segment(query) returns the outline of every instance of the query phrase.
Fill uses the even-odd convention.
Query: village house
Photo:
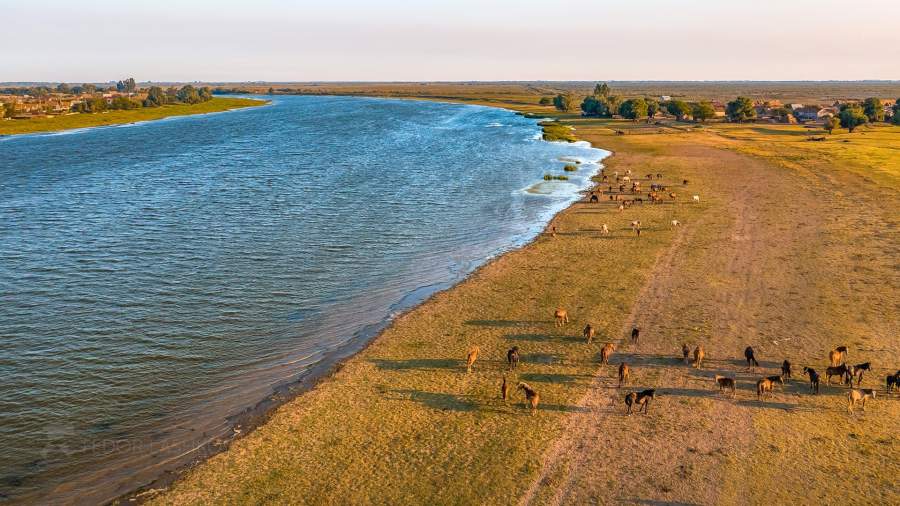
[[[820,119],[819,112],[823,109],[818,106],[804,106],[793,110],[794,116],[800,121],[815,121]]]

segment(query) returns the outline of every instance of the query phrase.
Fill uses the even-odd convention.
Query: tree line
[[[118,95],[108,101],[99,94],[114,89],[120,93],[136,93],[139,89],[133,77],[118,81],[114,86],[106,88],[87,83],[80,85],[71,86],[66,83],[61,83],[54,89],[45,86],[25,88],[10,88],[0,89],[0,94],[7,94],[19,96],[30,95],[42,100],[48,98],[52,92],[81,96],[90,95],[72,106],[72,111],[80,113],[95,113],[111,110],[129,110],[141,108],[158,107],[169,104],[196,104],[208,101],[213,97],[212,89],[208,87],[197,88],[191,85],[163,88],[159,86],[151,86],[147,91],[147,96],[141,100],[124,95]],[[16,114],[15,103],[5,103],[0,117],[13,118]]]
[[[649,97],[625,99],[618,95],[613,94],[607,83],[598,83],[591,94],[581,101],[580,108],[584,115],[611,118],[616,115],[636,121],[642,119],[652,120],[661,110],[665,110],[679,121],[685,121],[689,118],[700,123],[716,117],[716,109],[710,101],[688,102],[676,99],[661,102]],[[880,98],[866,98],[861,104],[841,104],[839,114],[833,118],[826,118],[825,128],[830,132],[839,125],[851,132],[857,127],[868,122],[885,122],[885,113]],[[745,122],[758,118],[755,103],[749,97],[738,97],[726,104],[724,113],[727,120],[731,122]],[[556,109],[566,112],[574,111],[576,107],[576,98],[570,93],[562,93],[552,97],[541,97],[539,101],[541,105],[553,105]],[[773,115],[785,120],[794,112],[781,106],[772,110]],[[892,107],[892,123],[900,125],[900,98]]]

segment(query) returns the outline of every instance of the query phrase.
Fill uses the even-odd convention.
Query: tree
[[[708,119],[715,118],[716,114],[715,109],[711,103],[707,101],[703,101],[692,104],[692,111],[691,113],[695,121],[705,122]]]
[[[13,118],[16,112],[16,103],[12,102],[8,102],[3,104],[3,117],[8,118]]]
[[[628,99],[622,103],[619,110],[620,113],[623,117],[637,121],[639,119],[647,116],[648,107],[646,101],[642,98]]]
[[[884,108],[880,99],[872,97],[866,99],[863,103],[863,110],[865,114],[870,122],[884,121]]]
[[[857,127],[866,123],[868,119],[863,109],[858,105],[854,104],[852,105],[848,105],[842,106],[842,109],[839,114],[840,123],[842,127],[847,128],[851,134],[855,129]]]
[[[597,116],[610,116],[608,101],[603,97],[589,96],[584,98],[584,99],[580,106],[582,110],[586,115]]]
[[[136,91],[137,87],[135,80],[132,76],[124,81],[124,90],[129,93],[133,93]]]
[[[900,98],[898,98],[895,103],[892,109],[893,110],[892,123],[896,125],[900,125]]]
[[[548,105],[552,103],[552,99],[548,97],[542,97],[539,103],[542,105]],[[274,95],[274,88],[270,87],[268,90],[267,94],[270,95]]]
[[[649,120],[652,120],[658,112],[660,107],[658,102],[654,99],[650,98],[646,98],[645,101],[647,104],[648,109],[647,114]]]
[[[567,112],[572,110],[574,106],[574,101],[572,95],[568,94],[558,94],[553,100],[554,105],[558,110]]]
[[[75,95],[79,95],[83,93],[83,87],[77,85],[71,88],[71,93]]]
[[[731,122],[743,122],[751,119],[756,118],[756,111],[752,101],[746,97],[738,97],[733,101],[729,102],[726,107],[726,115]]]
[[[125,96],[118,96],[114,98],[109,106],[110,109],[117,110],[129,110],[137,108],[140,106],[138,103]]]
[[[607,83],[599,83],[595,85],[593,95],[597,97],[609,97],[610,89]]]
[[[158,107],[164,105],[168,102],[167,96],[161,87],[157,86],[153,86],[149,89],[147,98],[144,101],[144,107]]]
[[[121,93],[125,91],[125,85],[123,81],[119,80],[116,84],[116,90]]]
[[[620,113],[620,109],[622,102],[621,97],[614,95],[605,97],[607,101],[608,113],[610,117]]]
[[[830,116],[824,119],[824,129],[830,134],[832,134],[834,129],[840,125],[840,121],[834,116]]]
[[[96,92],[96,85],[86,83],[82,85],[82,89],[84,93],[88,94],[92,94]]]
[[[60,93],[67,94],[71,93],[71,89],[68,84],[64,83],[60,83],[56,88],[56,91]]]
[[[188,104],[195,104],[201,102],[201,100],[197,89],[190,85],[186,85],[177,91],[177,97],[178,101]]]
[[[670,100],[666,106],[667,111],[671,114],[675,116],[678,121],[684,121],[685,117],[691,113],[691,108],[689,104],[683,101],[679,100]]]
[[[204,87],[199,90],[199,96],[201,101],[208,101],[212,99],[212,92],[211,88],[207,87]]]

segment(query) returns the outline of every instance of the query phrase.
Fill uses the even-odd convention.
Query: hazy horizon
[[[663,0],[639,0],[625,4],[603,1],[570,0],[556,3],[502,0],[488,3],[471,0],[431,2],[424,7],[391,0],[372,5],[358,0],[342,0],[326,3],[259,0],[251,5],[232,1],[199,0],[189,5],[141,0],[125,4],[104,0],[86,0],[77,4],[51,0],[38,5],[0,0],[8,23],[0,34],[2,47],[17,49],[6,52],[1,82],[104,82],[130,75],[143,82],[356,82],[589,81],[601,80],[630,81],[855,81],[900,79],[900,34],[881,22],[900,18],[900,3],[895,0],[858,0],[849,10],[844,1],[793,0],[789,5],[773,0],[722,2],[699,0],[675,3]]]

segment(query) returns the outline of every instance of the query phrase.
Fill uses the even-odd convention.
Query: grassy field
[[[234,442],[229,450],[192,469],[167,492],[144,495],[156,504],[608,504],[708,504],[816,502],[860,504],[897,504],[900,444],[897,437],[898,395],[882,396],[884,375],[900,368],[900,276],[896,267],[900,248],[900,127],[880,127],[836,133],[823,141],[806,140],[813,131],[798,126],[653,124],[583,118],[536,105],[537,95],[502,88],[459,91],[462,102],[502,106],[556,118],[579,138],[613,151],[605,172],[661,173],[678,198],[660,205],[636,205],[620,213],[613,202],[577,203],[553,219],[558,232],[495,260],[458,285],[399,318],[367,348],[312,391],[280,407],[267,424]],[[847,414],[844,387],[823,385],[820,396],[809,395],[800,371],[807,364],[823,374],[828,350],[841,343],[851,347],[850,362],[874,362],[863,386],[882,389],[865,413]],[[512,383],[526,381],[541,393],[541,409],[530,417],[518,391],[508,404],[498,398],[503,375]],[[786,357],[794,364],[794,378],[768,398],[756,400],[755,379],[775,373]],[[660,395],[647,415],[623,416],[624,391],[655,387]],[[705,346],[709,358],[702,369],[687,367],[680,360],[681,343]],[[715,373],[737,377],[737,398],[719,396],[711,377]],[[634,368],[628,389],[615,388],[615,366],[625,360]],[[522,352],[522,366],[506,372],[505,351],[515,344]],[[610,366],[598,364],[599,347],[607,341],[618,344]],[[747,344],[755,348],[762,367],[749,371],[741,356]],[[465,374],[466,349],[478,344],[482,353],[471,374]],[[551,314],[558,305],[568,309],[573,322],[556,328]],[[585,344],[580,331],[587,321],[599,330],[593,344]],[[637,344],[625,338],[633,325],[643,329]],[[628,225],[641,219],[644,234],[637,238]]]
[[[264,101],[239,98],[224,98],[216,97],[208,101],[193,105],[180,104],[176,105],[168,105],[156,108],[143,108],[131,110],[120,110],[94,114],[76,114],[21,120],[10,120],[0,121],[0,135],[9,135],[48,132],[155,120],[167,117],[218,112],[239,108],[263,105]]]

